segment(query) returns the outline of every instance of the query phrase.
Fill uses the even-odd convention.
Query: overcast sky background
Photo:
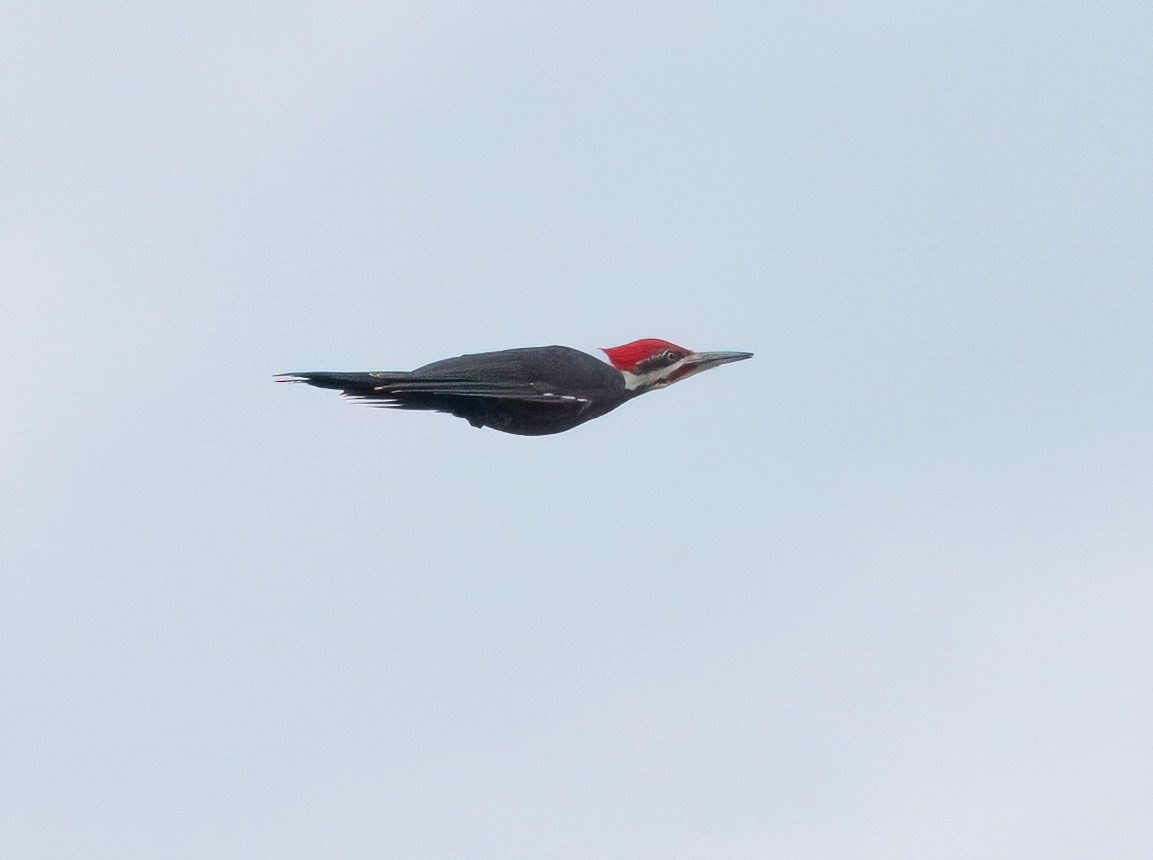
[[[1140,2],[794,3],[13,3],[0,14],[0,446],[0,853],[13,858],[1153,857],[1153,8]],[[444,416],[367,410],[310,388],[272,384],[275,371],[406,368],[461,352],[558,343],[591,349],[655,335],[698,349],[753,350],[757,358],[697,377],[558,437],[514,438]]]

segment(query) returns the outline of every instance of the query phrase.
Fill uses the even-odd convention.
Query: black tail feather
[[[409,375],[405,372],[341,372],[309,371],[277,374],[275,378],[283,382],[302,382],[317,387],[342,391],[351,396],[370,396],[383,386],[402,380]]]

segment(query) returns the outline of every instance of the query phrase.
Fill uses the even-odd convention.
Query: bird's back
[[[466,355],[436,361],[413,370],[409,376],[416,378],[450,378],[505,381],[527,383],[569,394],[605,394],[624,390],[624,381],[620,372],[591,355],[569,347],[559,346],[521,348]]]

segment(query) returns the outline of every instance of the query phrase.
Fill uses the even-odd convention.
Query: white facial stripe
[[[628,371],[622,371],[624,377],[627,390],[632,391],[639,389],[646,389],[654,387],[659,387],[663,384],[668,384],[665,380],[684,364],[685,359],[681,359],[673,364],[663,368],[640,374],[635,374]]]
[[[626,370],[625,371],[621,371],[624,377],[626,389],[630,391],[634,391],[643,385],[643,378]]]

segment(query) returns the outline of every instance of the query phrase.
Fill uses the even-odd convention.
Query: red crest
[[[684,353],[691,351],[661,339],[650,338],[639,340],[615,347],[603,349],[613,366],[622,371],[632,371],[638,363],[664,350],[671,349]]]

